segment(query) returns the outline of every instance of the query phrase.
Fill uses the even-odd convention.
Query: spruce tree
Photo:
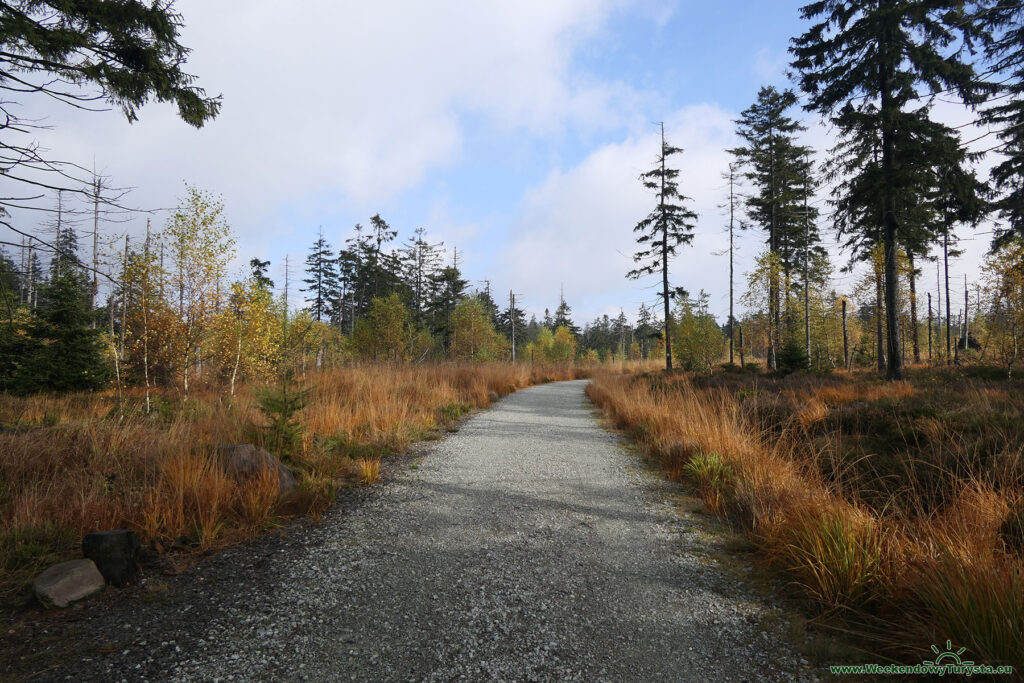
[[[560,299],[560,303],[556,311],[552,322],[555,328],[562,327],[566,327],[574,336],[578,336],[580,332],[579,328],[574,323],[571,316],[571,308],[565,300],[563,295]]]
[[[977,18],[989,32],[986,50],[991,69],[1001,76],[999,95],[983,113],[983,121],[998,130],[997,134],[1002,144],[999,151],[1003,159],[990,171],[994,186],[1001,190],[994,206],[1005,223],[997,228],[993,241],[993,249],[998,250],[1011,243],[1015,236],[1024,236],[1024,3],[1020,0],[985,0],[979,3],[980,7]]]
[[[658,335],[658,328],[657,321],[651,309],[641,302],[637,317],[637,322],[635,333],[639,341],[641,356],[645,361],[647,359],[654,342]]]
[[[339,250],[337,259],[338,285],[338,302],[335,308],[335,322],[343,330],[350,334],[354,332],[356,318],[359,310],[359,284],[360,258],[357,250],[349,248]]]
[[[654,168],[640,175],[643,186],[655,193],[657,200],[656,208],[633,228],[639,248],[633,257],[638,267],[628,273],[627,277],[634,279],[660,272],[662,281],[662,296],[665,318],[666,369],[672,370],[670,315],[669,261],[676,253],[678,246],[691,244],[698,214],[684,207],[684,203],[690,199],[679,191],[677,178],[680,172],[667,164],[671,156],[682,153],[682,149],[671,146],[665,139],[663,123],[661,129],[661,148]]]
[[[309,311],[313,318],[320,323],[325,318],[329,320],[334,316],[338,295],[338,282],[337,263],[333,255],[333,250],[324,238],[321,230],[318,238],[311,248],[306,260],[306,271],[307,277],[302,281],[308,286],[300,290],[308,293],[307,300],[310,304]]]
[[[525,344],[527,340],[528,326],[523,309],[518,306],[518,302],[514,305],[510,302],[508,306],[497,315],[496,322],[496,329],[508,339],[511,344],[513,327],[514,325],[516,343],[517,347]]]
[[[461,278],[459,270],[453,266],[448,266],[428,276],[428,292],[427,315],[434,333],[440,337],[443,345],[446,350],[451,346],[451,336],[453,331],[451,318],[457,304],[464,298],[467,281]]]
[[[498,307],[491,295],[490,290],[490,282],[485,280],[484,283],[486,287],[482,290],[475,291],[473,298],[480,302],[488,316],[492,324],[496,322],[499,311]]]
[[[793,66],[800,85],[809,98],[806,108],[830,117],[842,136],[858,131],[872,141],[877,140],[877,196],[884,253],[884,289],[887,337],[887,378],[902,379],[902,358],[900,350],[897,255],[903,231],[897,214],[905,179],[897,161],[900,132],[907,129],[908,119],[921,111],[907,111],[927,93],[949,92],[970,106],[983,101],[988,88],[977,79],[972,65],[963,59],[963,49],[982,37],[979,22],[966,13],[964,0],[870,0],[854,3],[844,0],[818,0],[801,8],[802,18],[817,21],[801,36],[792,41]],[[844,111],[857,113],[862,120],[852,128],[836,115]],[[926,147],[920,151],[928,156],[932,150]]]
[[[370,233],[373,243],[370,278],[372,283],[374,297],[383,297],[396,290],[399,282],[401,269],[399,258],[393,253],[384,253],[383,247],[395,239],[397,233],[378,213],[370,218]]]
[[[268,260],[262,261],[258,258],[250,259],[251,279],[256,285],[262,289],[269,291],[273,290],[275,285],[274,281],[266,274],[271,262]]]
[[[427,297],[428,279],[431,274],[435,273],[441,262],[440,248],[444,245],[442,241],[433,245],[426,240],[426,228],[420,227],[414,231],[414,237],[410,238],[401,254],[405,283],[411,294],[411,310],[414,323],[421,326],[424,322]]]
[[[64,268],[59,276],[55,275],[41,288],[39,310],[27,329],[28,333],[21,350],[23,361],[14,369],[9,388],[18,393],[32,393],[40,391],[66,392],[100,389],[108,382],[109,374],[101,342],[100,331],[91,327],[90,293],[91,289],[87,279],[78,268]]]
[[[760,89],[756,102],[743,112],[737,122],[737,133],[745,144],[730,151],[739,163],[744,178],[755,188],[745,201],[749,219],[764,230],[769,251],[778,257],[782,273],[781,282],[770,283],[768,366],[775,369],[777,351],[782,341],[782,320],[785,307],[788,334],[792,333],[793,322],[789,313],[789,286],[794,271],[799,270],[811,250],[820,251],[820,237],[817,227],[817,209],[806,201],[807,178],[812,174],[809,159],[811,148],[796,143],[796,135],[805,130],[804,126],[785,113],[796,104],[796,95],[790,90],[781,91],[769,86]]]

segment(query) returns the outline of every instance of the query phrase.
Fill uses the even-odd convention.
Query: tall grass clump
[[[151,548],[188,554],[222,547],[249,537],[287,517],[304,514],[319,519],[341,488],[379,480],[382,457],[450,426],[462,416],[518,389],[548,380],[582,378],[589,371],[571,366],[548,367],[523,363],[343,367],[292,377],[272,386],[238,386],[230,401],[212,387],[194,389],[187,398],[173,391],[151,391],[149,412],[144,389],[70,395],[0,396],[0,603],[4,602],[49,564],[78,555],[83,534],[96,530],[126,527],[134,529]],[[229,476],[215,455],[216,445],[254,441],[288,463],[298,473],[298,488],[282,497],[275,476],[268,472],[242,480]]]
[[[1024,667],[1024,417],[1024,384],[976,380],[959,374],[922,371],[899,383],[885,383],[870,375],[813,376],[802,372],[786,377],[722,373],[715,376],[650,374],[623,377],[597,372],[587,393],[617,427],[628,433],[671,478],[691,483],[709,511],[732,519],[760,548],[765,562],[780,573],[813,613],[837,620],[872,643],[886,643],[914,659],[923,643],[950,640],[968,648],[973,660]]]

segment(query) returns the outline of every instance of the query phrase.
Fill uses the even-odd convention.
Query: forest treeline
[[[800,14],[812,23],[805,33],[791,40],[790,76],[798,90],[764,87],[735,122],[740,145],[730,150],[733,160],[726,174],[730,264],[728,336],[732,363],[738,342],[741,363],[747,346],[773,369],[814,367],[876,363],[890,380],[901,379],[908,352],[916,363],[926,357],[950,363],[970,358],[1003,364],[1008,374],[1019,361],[1024,248],[1024,3],[979,1],[857,3],[840,0],[822,0],[802,6]],[[653,168],[640,176],[642,183],[658,197],[654,210],[635,227],[639,248],[632,277],[659,273],[668,340],[673,340],[670,300],[685,317],[690,299],[684,288],[670,285],[668,263],[679,247],[692,243],[697,220],[671,158],[683,151],[667,142],[663,128],[660,153]],[[979,278],[960,289],[949,279],[949,259],[957,255],[957,228],[978,225],[987,218],[994,221],[992,249]],[[746,280],[744,320],[735,315],[733,252],[735,231],[749,227],[762,231],[766,246]],[[845,293],[831,288],[833,265],[820,234],[819,189],[839,244],[851,257],[845,269],[864,262],[866,274]],[[817,115],[833,130],[835,145],[817,152],[799,140],[806,127],[792,115],[798,104]],[[935,117],[934,106],[938,101],[962,105],[987,132],[965,140],[966,124],[952,128]],[[921,301],[925,261],[938,260],[936,300]],[[980,177],[976,168],[985,158],[994,162],[989,178]],[[988,139],[992,145],[974,152],[972,144]],[[666,367],[672,368],[671,347],[667,348]]]
[[[656,165],[640,178],[655,197],[653,212],[636,226],[638,249],[633,277],[661,275],[661,305],[578,324],[561,294],[554,311],[528,320],[514,293],[470,286],[454,259],[420,227],[400,241],[398,231],[377,214],[333,244],[321,231],[309,249],[301,276],[293,281],[286,261],[284,281],[271,280],[271,262],[252,257],[248,274],[229,276],[236,246],[219,199],[190,186],[169,219],[139,238],[118,243],[105,265],[99,255],[102,208],[119,202],[102,196],[103,179],[94,176],[79,193],[92,203],[92,256],[83,255],[74,211],[65,210],[67,190],[55,189],[47,226],[4,224],[22,237],[0,254],[0,304],[7,320],[0,328],[0,388],[21,393],[122,387],[215,385],[233,393],[237,382],[265,380],[284,370],[331,367],[350,362],[414,363],[445,360],[595,363],[663,356],[690,370],[758,364],[776,370],[875,367],[897,380],[905,362],[979,362],[1000,365],[1008,374],[1021,363],[1020,344],[1024,328],[1024,22],[1022,2],[925,2],[906,0],[882,5],[822,0],[800,10],[811,26],[791,43],[793,89],[764,86],[736,121],[737,144],[724,180],[730,242],[729,314],[719,321],[711,312],[708,292],[692,293],[669,281],[669,260],[693,239],[698,217],[686,207],[685,182],[671,160],[683,151],[663,139]],[[993,221],[992,248],[975,279],[951,283],[948,262],[958,256],[958,230]],[[967,106],[993,143],[985,150],[936,118],[932,107],[939,98]],[[215,115],[220,104],[173,71],[183,85],[159,96],[179,99],[183,117],[196,125]],[[765,247],[744,277],[734,275],[734,235],[747,228],[762,233]],[[803,143],[799,107],[821,117],[835,132],[835,146],[818,151]],[[26,47],[14,69],[50,69]],[[851,260],[840,264],[822,237],[833,232]],[[847,288],[835,287],[837,267],[858,275]],[[976,171],[986,157],[994,162],[989,178]],[[138,97],[123,106],[132,119]],[[306,304],[292,310],[298,289]],[[27,147],[11,168],[23,168]],[[163,38],[176,46],[176,29]]]
[[[276,282],[268,275],[271,263],[254,257],[242,277],[229,278],[229,267],[236,255],[235,241],[221,202],[211,194],[190,186],[161,231],[150,230],[141,241],[124,240],[105,301],[94,296],[94,274],[81,256],[74,221],[58,219],[49,260],[42,262],[47,252],[27,242],[16,263],[8,254],[0,257],[0,294],[8,319],[0,332],[0,387],[18,393],[99,389],[108,386],[178,387],[186,394],[197,384],[234,391],[240,381],[268,381],[284,370],[328,369],[348,362],[409,363],[445,360],[482,362],[508,360],[538,363],[607,362],[659,354],[659,321],[642,305],[637,326],[629,323],[624,313],[613,319],[604,315],[581,328],[573,321],[571,307],[564,299],[541,319],[527,318],[510,293],[504,306],[496,303],[489,287],[471,289],[455,263],[443,263],[441,245],[429,243],[425,229],[419,229],[402,244],[397,244],[397,232],[376,214],[367,227],[355,226],[352,238],[335,250],[321,233],[309,250],[300,278]],[[297,309],[288,304],[297,289],[307,305]]]

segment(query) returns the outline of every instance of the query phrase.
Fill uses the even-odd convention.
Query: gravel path
[[[246,548],[230,550],[198,570],[196,605],[177,599],[145,607],[121,627],[132,637],[123,651],[49,673],[55,676],[139,680],[631,680],[787,680],[812,678],[805,665],[781,636],[758,625],[772,610],[746,584],[708,560],[705,537],[669,505],[670,488],[622,450],[617,437],[599,426],[580,381],[544,385],[518,392],[470,419],[363,503],[302,533],[302,544],[287,543],[247,560]],[[230,581],[214,580],[227,564],[236,568]]]

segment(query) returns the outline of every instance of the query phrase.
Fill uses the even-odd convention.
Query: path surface
[[[301,545],[287,544],[247,560],[246,548],[231,550],[199,569],[197,594],[159,606],[146,605],[123,627],[130,636],[123,653],[82,663],[78,675],[151,680],[456,680],[789,680],[810,675],[786,642],[757,625],[770,608],[706,557],[704,537],[664,503],[671,490],[621,450],[618,437],[599,427],[580,381],[545,385],[517,392],[469,420],[364,503],[307,531]]]

